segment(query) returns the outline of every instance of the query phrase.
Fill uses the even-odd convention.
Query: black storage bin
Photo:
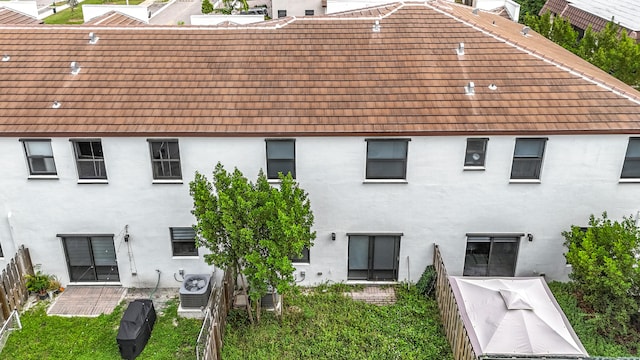
[[[116,339],[119,347],[120,353],[123,359],[131,360],[136,358],[143,350],[150,336],[156,320],[156,315],[152,300],[146,299],[137,299],[129,303],[129,304],[121,320],[120,325]]]

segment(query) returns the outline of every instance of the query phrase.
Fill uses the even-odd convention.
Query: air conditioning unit
[[[179,292],[181,305],[182,308],[201,308],[206,306],[208,302],[211,290],[211,275],[203,274],[186,274],[185,276]]]

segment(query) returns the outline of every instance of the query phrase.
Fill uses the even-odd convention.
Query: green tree
[[[576,54],[582,58],[592,63],[593,63],[593,55],[596,51],[598,42],[596,37],[597,33],[593,31],[592,27],[593,26],[589,25],[584,34],[582,38],[579,42],[578,47],[576,50]]]
[[[548,11],[541,16],[539,16],[532,14],[526,14],[524,18],[524,24],[528,26],[533,30],[543,36],[549,38],[551,32],[552,26],[552,22],[551,15]]]
[[[600,219],[591,215],[589,221],[589,227],[585,230],[577,226],[572,226],[570,231],[562,232],[568,250],[565,256],[568,263],[572,265],[572,272],[569,276],[574,282],[584,302],[596,312],[596,323],[603,335],[613,337],[626,334],[632,313],[637,314],[639,305],[640,271],[638,255],[640,254],[640,232],[631,217],[624,217],[621,222],[609,220],[605,211]]]
[[[203,0],[202,4],[201,11],[203,14],[208,14],[214,11],[213,6],[210,0]]]
[[[546,1],[547,0],[515,0],[521,7],[520,14],[527,14],[535,16],[539,14]]]
[[[560,17],[554,17],[551,27],[550,33],[548,34],[548,38],[554,42],[571,51],[575,53],[577,49],[578,41],[577,42],[578,35],[577,31],[573,29],[573,28],[567,19]]]
[[[234,10],[236,10],[235,6],[236,2],[235,0],[223,0],[222,3],[222,7],[213,9],[214,12],[223,14],[228,15],[232,14]],[[245,11],[249,9],[249,6],[247,0],[240,0],[240,7],[236,9],[241,11]]]
[[[221,268],[232,268],[238,274],[243,274],[249,284],[249,299],[255,303],[271,288],[282,294],[294,284],[292,257],[300,256],[303,248],[311,246],[316,233],[310,230],[313,224],[313,215],[307,193],[303,191],[289,173],[285,176],[281,174],[279,187],[272,187],[262,171],[255,184],[248,181],[238,169],[229,174],[219,162],[213,172],[213,181],[209,182],[205,176],[197,172],[194,179],[190,184],[190,193],[194,201],[193,213],[198,223],[194,227],[201,240],[198,245],[207,247],[212,253],[205,255],[206,262]]]
[[[78,4],[78,0],[67,0],[67,3],[70,8],[72,12],[74,11]]]
[[[591,62],[603,70],[611,74],[622,81],[632,86],[636,86],[640,85],[640,46],[632,39],[628,36],[626,31],[621,31],[619,26],[610,21],[605,28],[596,35],[596,48],[591,58]]]

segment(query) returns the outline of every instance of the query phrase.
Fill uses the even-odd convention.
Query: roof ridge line
[[[476,24],[473,24],[463,19],[429,4],[425,2],[425,6],[430,8],[461,23],[481,32],[482,33],[502,42],[516,49],[555,66],[560,69],[567,72],[595,85],[599,86],[617,95],[625,98],[633,102],[638,105],[640,105],[640,98],[632,95],[625,91],[618,89],[614,86],[606,84],[602,81],[598,81],[567,65],[554,59],[545,57],[534,50],[531,50],[515,42],[502,37]],[[431,2],[436,1],[440,1],[438,0],[431,0]],[[450,6],[449,8],[453,10]]]

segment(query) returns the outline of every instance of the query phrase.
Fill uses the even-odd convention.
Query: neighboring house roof
[[[5,8],[0,8],[0,25],[30,25],[41,24],[43,21],[33,17],[11,9]]]
[[[519,25],[492,13],[471,14],[471,7],[437,3],[397,4],[383,16],[306,17],[268,25],[226,28],[178,27],[0,27],[0,48],[11,60],[0,63],[0,136],[237,136],[396,135],[640,133],[640,93],[535,33],[523,36]],[[464,86],[474,81],[476,95],[466,95]],[[72,76],[69,65],[74,60],[80,67],[79,73]],[[465,55],[455,54],[459,42],[465,42]],[[88,35],[90,31],[100,38],[96,44],[89,44]],[[379,20],[380,32],[373,31],[374,21]]]
[[[548,0],[541,10],[540,15],[548,11],[569,19],[570,23],[578,28],[586,30],[590,24],[595,31],[600,31],[613,19],[614,23],[618,24],[629,31],[640,31],[640,5],[637,0]]]
[[[97,26],[95,25],[108,26],[138,26],[147,25],[146,23],[140,20],[119,12],[114,11],[110,11],[100,16],[93,18],[87,22],[82,25]]]

